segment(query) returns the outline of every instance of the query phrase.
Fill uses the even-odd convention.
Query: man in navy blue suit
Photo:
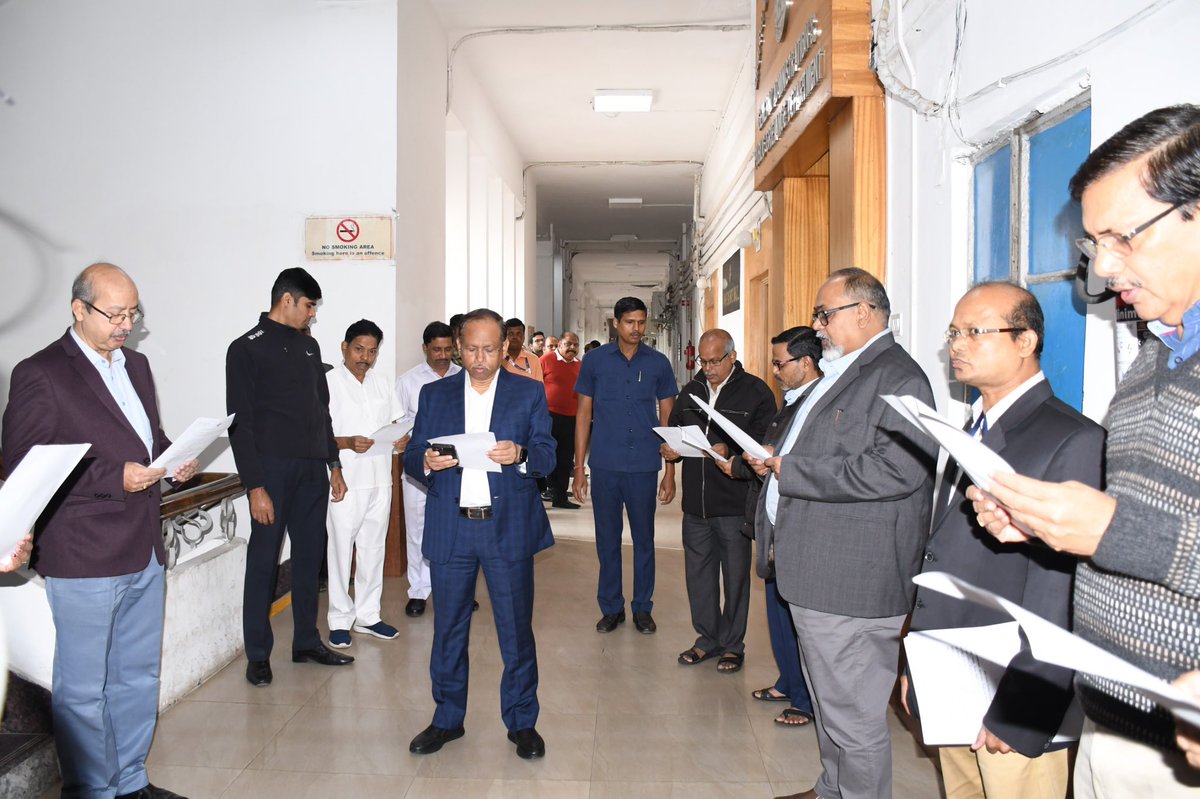
[[[532,624],[533,596],[533,556],[553,544],[552,532],[537,488],[537,480],[554,470],[557,452],[542,384],[500,370],[505,332],[502,317],[488,309],[477,309],[464,317],[458,343],[464,371],[422,387],[412,438],[403,458],[407,474],[428,486],[422,554],[430,563],[432,590],[437,602],[430,667],[435,712],[431,725],[415,737],[409,747],[414,754],[430,754],[463,735],[467,697],[469,632],[477,574],[482,566],[490,597],[505,670],[501,682],[502,718],[522,759],[543,757],[546,745],[535,729],[539,708],[536,694],[538,675]],[[498,442],[487,456],[502,467],[499,472],[460,467],[454,454],[440,454],[428,443],[435,437],[491,431]]]

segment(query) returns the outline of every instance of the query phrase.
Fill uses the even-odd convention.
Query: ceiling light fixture
[[[611,241],[636,241],[639,237],[635,234],[624,233],[626,234],[613,234],[610,238]]]
[[[635,198],[620,198],[614,197],[608,199],[608,207],[611,209],[623,208],[624,209],[632,209],[641,208],[643,204],[643,200],[639,197]]]
[[[594,112],[601,113],[650,112],[653,102],[653,91],[648,89],[595,89],[593,103]]]

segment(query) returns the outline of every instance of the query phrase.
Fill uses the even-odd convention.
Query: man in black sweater
[[[751,542],[742,532],[749,481],[727,477],[710,458],[684,458],[682,505],[684,513],[682,536],[685,555],[685,575],[693,625],[698,635],[694,645],[677,656],[681,664],[692,665],[719,655],[718,672],[732,673],[742,669],[750,590]],[[739,458],[742,451],[694,400],[699,397],[733,421],[757,441],[761,440],[776,410],[774,394],[762,380],[745,372],[738,360],[731,335],[716,327],[702,334],[698,347],[700,372],[683,388],[670,417],[671,426],[697,425],[704,431],[714,450],[726,457]],[[664,443],[661,454],[669,461],[678,461],[681,455]],[[726,604],[721,609],[722,579]]]
[[[303,333],[314,319],[321,290],[315,279],[301,267],[282,271],[272,286],[270,311],[261,315],[258,325],[233,341],[226,352],[227,408],[237,416],[229,434],[238,472],[248,493],[252,521],[247,553],[243,617],[248,682],[264,687],[273,680],[269,660],[273,644],[270,616],[284,531],[291,540],[293,633],[292,660],[330,665],[348,665],[354,659],[328,650],[322,643],[317,627],[318,576],[326,546],[325,521],[328,501],[340,501],[346,492],[328,408],[329,390],[317,341]]]

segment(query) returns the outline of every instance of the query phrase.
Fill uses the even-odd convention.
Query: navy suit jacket
[[[1016,602],[1061,627],[1069,628],[1076,557],[1051,550],[1039,542],[1024,544],[1001,544],[977,526],[975,513],[964,492],[971,482],[950,459],[935,507],[932,533],[926,549],[925,570],[945,571]],[[1103,487],[1105,429],[1054,397],[1050,384],[1045,380],[1029,389],[989,428],[982,441],[1022,475],[1053,482],[1077,480],[1095,488]],[[1026,647],[1011,660],[983,722],[991,732],[1022,754],[1034,758],[1050,747],[1071,701],[1073,671],[1036,661]],[[1007,615],[919,587],[911,624],[913,630],[977,627],[1012,621]]]
[[[144,443],[129,423],[100,376],[68,331],[61,339],[19,363],[12,373],[9,400],[3,418],[2,447],[7,470],[15,468],[34,445],[91,443],[91,447],[37,521],[32,567],[44,576],[70,578],[106,577],[135,573],[145,568],[152,548],[161,564],[165,562],[160,520],[161,485],[157,482],[148,490],[127,495],[123,488],[125,462],[151,463]],[[171,444],[161,429],[154,384],[147,357],[125,348],[126,371],[151,423],[154,458]]]
[[[524,473],[515,465],[503,465],[499,473],[488,473],[494,522],[498,528],[501,555],[510,560],[526,559],[553,544],[553,535],[537,485],[537,478],[549,474],[555,468],[556,452],[544,388],[540,382],[499,369],[496,375],[497,384],[490,427],[498,441],[510,440],[528,449]],[[420,393],[415,425],[404,455],[405,470],[410,476],[428,487],[422,553],[429,562],[446,563],[452,554],[459,513],[461,470],[457,468],[425,473],[424,456],[431,438],[465,433],[465,382],[469,374],[465,370],[423,386]]]

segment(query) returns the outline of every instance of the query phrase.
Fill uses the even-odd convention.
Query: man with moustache
[[[429,487],[423,550],[431,565],[432,588],[438,600],[429,670],[436,708],[431,724],[411,741],[410,753],[430,754],[463,735],[468,683],[468,645],[473,596],[479,571],[484,570],[505,671],[501,681],[501,715],[521,759],[539,758],[545,754],[545,743],[534,727],[538,716],[536,652],[532,627],[534,554],[554,544],[551,529],[537,491],[536,479],[554,469],[555,453],[544,389],[538,383],[515,376],[499,367],[505,350],[503,318],[489,309],[477,309],[464,317],[459,348],[464,360],[464,372],[426,385],[420,392],[415,427],[404,457],[406,473]],[[431,438],[490,431],[498,441],[487,457],[500,467],[499,472],[460,466],[455,456],[432,449]]]
[[[425,326],[422,336],[423,361],[401,375],[396,382],[396,394],[398,398],[402,421],[415,421],[420,390],[427,384],[458,373],[462,367],[452,361],[457,352],[452,328],[444,322],[434,321]],[[406,535],[408,593],[409,599],[405,609],[406,617],[418,617],[424,614],[431,591],[429,564],[421,554],[425,519],[426,485],[404,474],[402,481]]]
[[[973,487],[967,491],[981,524],[1002,542],[1026,542],[1027,536],[1012,524],[1018,522],[1052,549],[1078,556],[1073,599],[1074,632],[1085,639],[1151,673],[1200,696],[1200,534],[1200,357],[1200,134],[1200,105],[1180,105],[1155,110],[1128,124],[1092,152],[1069,182],[1072,196],[1081,202],[1085,235],[1075,241],[1094,269],[1148,323],[1151,333],[1115,391],[1109,410],[1104,492],[1079,481],[1040,480],[1021,474],[995,476],[991,489],[999,505]],[[1086,715],[1073,780],[1076,797],[1153,795],[1157,797],[1196,796],[1200,777],[1178,746],[1195,754],[1200,729],[1174,721],[1168,711],[1123,684],[1078,672],[1075,687]]]
[[[676,658],[681,665],[694,665],[718,655],[717,672],[730,675],[742,669],[749,606],[751,543],[742,532],[749,481],[729,478],[711,458],[683,458],[665,442],[659,447],[667,462],[682,462],[682,539],[685,561],[685,578],[693,627],[698,636],[692,645]],[[773,393],[762,380],[743,371],[729,332],[715,327],[701,334],[697,347],[700,372],[682,388],[669,420],[674,427],[700,426],[714,450],[724,457],[741,459],[742,449],[696,402],[697,397],[715,408],[756,441],[761,440],[777,410]]]
[[[530,378],[542,382],[543,376],[539,357],[524,346],[526,327],[520,319],[513,317],[504,322],[507,346],[502,363],[504,369],[512,373]]]
[[[329,390],[317,341],[302,331],[313,322],[321,292],[318,282],[303,268],[283,269],[271,288],[271,309],[261,315],[258,325],[229,344],[226,362],[228,412],[237,414],[229,436],[237,469],[248,494],[251,518],[244,592],[243,623],[247,663],[246,678],[253,686],[267,686],[274,680],[269,660],[273,646],[270,612],[277,580],[279,560],[285,530],[291,545],[293,633],[292,660],[330,666],[346,666],[355,660],[325,648],[317,628],[319,570],[326,548],[326,514],[329,501],[342,502],[346,489],[329,413]]]
[[[1026,289],[1004,281],[976,285],[957,304],[946,337],[954,378],[981,394],[972,407],[971,433],[1022,474],[1057,480],[1074,479],[1097,488],[1102,482],[1104,429],[1056,398],[1039,365],[1044,341],[1043,313],[1037,299]],[[938,748],[946,798],[1060,799],[1067,796],[1069,773],[1067,742],[1054,742],[1074,695],[1071,686],[1073,671],[1040,663],[1025,646],[1007,665],[973,744]],[[933,526],[925,551],[925,570],[946,572],[1008,599],[1064,628],[1069,628],[1074,559],[1043,546],[999,544],[976,525],[973,509],[963,496],[970,480],[951,459],[935,504]],[[919,587],[909,627],[914,631],[981,627],[1010,621],[1008,615]],[[905,708],[917,711],[921,694],[912,695],[906,674],[900,677]]]
[[[577,509],[581,506],[569,500],[568,485],[574,464],[575,446],[575,426],[578,401],[574,386],[579,376],[580,362],[577,358],[579,347],[578,337],[568,330],[558,340],[558,347],[541,356],[541,364],[552,426],[552,434],[557,444],[557,460],[555,468],[548,481],[553,507],[565,509]]]
[[[778,592],[789,602],[800,645],[802,667],[813,701],[823,771],[813,789],[794,795],[803,799],[885,799],[891,796],[891,747],[886,708],[895,683],[901,625],[911,607],[930,513],[936,447],[880,398],[881,394],[911,395],[932,405],[932,391],[922,370],[894,340],[889,330],[890,302],[880,281],[862,269],[848,268],[833,272],[817,292],[812,322],[823,342],[822,378],[800,406],[776,455],[764,462],[771,469],[756,520],[757,526],[773,525]]]
[[[392,498],[392,466],[390,455],[363,456],[375,443],[370,434],[403,415],[398,399],[388,382],[373,370],[384,335],[376,323],[363,319],[349,325],[342,343],[343,364],[328,373],[330,415],[347,488],[343,502],[329,504],[327,520],[328,534],[327,560],[329,565],[327,620],[330,646],[343,649],[351,645],[350,630],[390,641],[400,633],[380,618],[384,555]],[[354,563],[354,598],[347,591]],[[393,448],[402,450],[408,439],[393,441]]]
[[[72,325],[61,339],[15,366],[4,416],[2,445],[7,468],[15,469],[35,445],[91,443],[89,450],[36,523],[32,568],[43,576],[56,633],[51,708],[64,797],[116,797],[120,799],[182,799],[177,794],[149,783],[145,762],[156,728],[164,611],[165,559],[159,514],[164,469],[149,466],[171,443],[161,429],[152,374],[146,356],[124,348],[130,333],[143,317],[136,285],[122,269],[106,262],[84,268],[72,285]],[[181,483],[196,474],[197,461],[181,464],[172,477]],[[24,558],[23,545],[13,555]]]
[[[575,392],[580,396],[576,419],[576,459],[573,488],[576,500],[582,503],[588,492],[586,465],[590,465],[599,572],[597,598],[603,617],[595,624],[598,633],[610,633],[625,620],[621,548],[623,523],[622,510],[628,513],[634,552],[634,590],[631,606],[637,631],[652,635],[657,628],[653,618],[655,481],[663,459],[652,427],[668,425],[678,387],[668,358],[642,342],[648,313],[644,302],[636,297],[623,297],[613,305],[617,341],[597,348],[581,365]],[[674,465],[668,462],[657,495],[660,504],[670,504],[675,494]],[[590,458],[586,461],[590,442],[594,442]]]
[[[755,572],[764,580],[767,622],[772,651],[780,675],[773,685],[751,692],[757,701],[790,703],[774,720],[782,726],[803,726],[812,722],[812,704],[801,669],[796,631],[791,618],[789,605],[778,593],[775,576],[773,525],[755,526],[755,520],[762,483],[770,472],[762,463],[755,469],[749,465],[751,458],[743,453],[742,458],[735,458],[720,466],[725,473],[733,477],[750,480],[746,503],[746,535],[756,538]],[[812,327],[798,326],[784,331],[771,339],[772,351],[771,365],[776,379],[784,391],[784,406],[771,421],[761,443],[772,453],[785,435],[796,412],[821,375],[818,365],[822,351],[821,343]]]

